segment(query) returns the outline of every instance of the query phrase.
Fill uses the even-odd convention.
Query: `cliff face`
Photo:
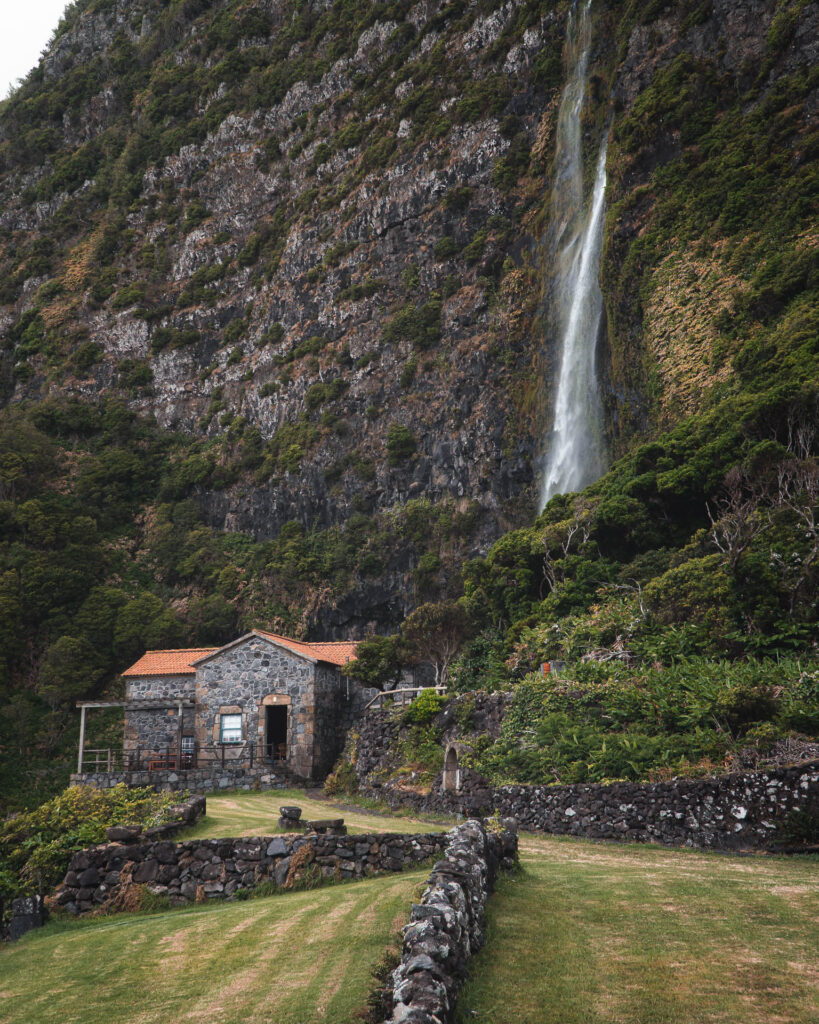
[[[260,453],[254,479],[218,491],[204,482],[197,499],[210,523],[265,538],[293,519],[319,527],[346,519],[354,509],[384,510],[417,495],[480,504],[476,547],[492,539],[532,482],[537,431],[521,426],[527,391],[532,391],[534,240],[524,221],[545,187],[542,179],[518,179],[550,94],[534,84],[534,63],[546,44],[559,57],[558,19],[509,4],[483,14],[432,4],[375,6],[306,8],[275,4],[90,4],[58,40],[27,93],[58,92],[67,80],[92,69],[96,79],[51,127],[55,153],[18,167],[15,137],[26,101],[7,104],[3,212],[6,270],[19,284],[3,320],[14,331],[28,310],[37,310],[39,338],[17,346],[8,400],[38,399],[54,389],[89,399],[119,389],[137,412],[153,414],[162,426],[224,443],[251,438]],[[126,54],[137,61],[144,86],[126,88],[114,72]],[[48,270],[31,274],[20,258],[49,238]],[[89,166],[63,189],[62,163],[88,156]]]
[[[271,539],[292,521],[320,530],[364,514],[380,521],[417,497],[464,519],[450,562],[484,551],[502,531],[529,518],[553,374],[551,339],[544,336],[549,270],[545,236],[566,7],[544,3],[332,3],[98,0],[76,4],[42,63],[0,111],[3,386],[5,403],[118,395],[134,410],[194,439],[180,473],[210,526]],[[698,409],[706,389],[730,384],[740,344],[732,319],[752,291],[759,261],[736,257],[743,219],[704,246],[684,204],[669,213],[669,194],[699,188],[703,138],[745,96],[737,121],[739,136],[779,85],[816,64],[816,5],[728,0],[710,5],[600,5],[585,113],[589,142],[614,105],[604,283],[609,316],[606,358],[608,416],[615,450]],[[415,600],[402,593],[424,545],[407,552],[397,539],[382,571],[334,598],[317,620],[330,632],[395,621]],[[806,85],[794,103],[778,146],[792,145],[794,176],[815,93]],[[744,168],[765,186],[748,200],[753,205],[776,187],[759,154],[743,152]],[[788,245],[808,247],[803,217],[786,230]],[[705,224],[723,216],[718,198]]]

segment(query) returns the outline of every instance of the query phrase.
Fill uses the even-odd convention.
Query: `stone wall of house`
[[[457,994],[465,980],[470,959],[483,945],[486,904],[500,868],[514,867],[517,850],[517,834],[510,828],[501,833],[488,830],[479,820],[469,820],[450,832],[444,858],[435,864],[420,904],[413,905],[409,924],[404,930],[401,962],[392,975],[392,1014],[386,1024],[442,1024],[454,1021]]]
[[[135,711],[126,708],[125,713],[123,749],[126,755],[135,754],[137,750],[159,752],[169,749],[174,752],[178,747],[179,721],[177,708]],[[195,675],[162,676],[131,677],[126,680],[126,700],[154,700],[159,701],[184,700],[195,701]],[[183,709],[183,735],[194,735],[195,725],[194,708]]]
[[[318,663],[315,674],[314,735],[315,749],[315,777],[325,777],[331,770],[343,748],[348,730],[357,723],[367,703],[379,691],[369,688],[363,688],[353,680],[346,679],[338,668]]]
[[[440,777],[429,794],[420,798],[381,788],[377,793],[394,805],[409,803],[421,810],[468,814],[494,812],[516,818],[522,830],[597,839],[612,839],[718,849],[764,849],[781,842],[787,837],[788,821],[796,811],[819,815],[819,761],[761,772],[737,773],[700,779],[675,779],[667,782],[646,784],[623,782],[606,785],[520,786],[491,787],[478,773],[461,769],[461,792],[442,792]]]
[[[298,775],[305,778],[315,777],[315,758],[313,736],[313,721],[315,693],[313,664],[258,637],[252,638],[211,658],[197,668],[197,740],[200,748],[219,743],[219,714],[239,711],[242,715],[243,740],[262,744],[265,739],[265,718],[259,711],[263,698],[273,694],[288,699],[288,765]],[[244,756],[238,746],[233,757]],[[228,748],[226,756],[232,756]]]
[[[293,777],[288,771],[268,765],[254,765],[253,769],[246,765],[232,765],[227,761],[224,768],[217,763],[211,767],[185,770],[134,771],[73,773],[70,777],[70,785],[84,785],[99,789],[105,789],[121,784],[131,787],[150,787],[157,791],[177,792],[187,790],[192,792],[205,793],[229,789],[252,790],[263,790],[283,788],[293,784]]]
[[[64,880],[54,897],[57,904],[78,915],[108,904],[112,909],[127,902],[125,893],[134,885],[146,885],[153,894],[168,897],[174,906],[207,899],[227,899],[270,880],[285,888],[303,876],[357,879],[382,871],[399,871],[426,860],[443,850],[448,841],[446,833],[412,834],[379,833],[349,836],[317,835],[286,835],[231,839],[192,840],[185,842],[114,842],[88,848],[73,857]]]

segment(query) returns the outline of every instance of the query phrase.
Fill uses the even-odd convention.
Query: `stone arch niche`
[[[443,773],[442,790],[445,792],[456,792],[460,791],[460,773],[458,752],[455,745],[451,745],[446,748]]]

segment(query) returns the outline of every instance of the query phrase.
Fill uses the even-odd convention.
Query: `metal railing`
[[[384,710],[397,707],[403,707],[411,703],[421,693],[425,690],[433,689],[437,695],[445,694],[445,687],[441,685],[436,686],[425,686],[404,688],[380,692],[371,699],[365,707],[365,711],[372,709],[379,710]]]
[[[259,742],[244,741],[239,743],[225,743],[206,745],[196,744],[193,750],[183,750],[180,755],[179,748],[171,745],[159,749],[139,747],[125,751],[108,749],[87,749],[83,751],[80,773],[110,773],[124,771],[154,771],[167,770],[182,771],[211,768],[228,768],[234,766],[251,767],[262,765],[284,765],[287,760],[286,746]]]

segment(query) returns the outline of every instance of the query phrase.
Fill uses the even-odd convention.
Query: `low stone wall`
[[[402,960],[391,976],[393,1012],[388,1024],[442,1024],[454,1021],[457,995],[466,977],[469,960],[483,944],[486,904],[501,866],[512,868],[517,852],[517,834],[510,830],[498,833],[488,830],[479,820],[469,820],[450,832],[444,858],[435,864],[420,904],[413,905],[409,924],[404,930]]]
[[[70,778],[70,785],[83,785],[101,789],[110,788],[122,783],[129,787],[150,787],[157,791],[176,791],[187,790],[205,793],[229,789],[239,789],[244,790],[259,789],[263,790],[283,788],[293,784],[293,778],[289,774],[276,772],[267,765],[253,768],[227,765],[206,768],[182,770],[126,771],[107,773],[73,773]]]
[[[115,842],[91,847],[75,855],[53,900],[77,916],[107,904],[113,909],[128,906],[128,896],[134,886],[145,885],[152,894],[168,897],[173,906],[209,899],[229,899],[268,880],[287,888],[309,871],[324,877],[359,878],[381,871],[400,871],[439,853],[446,846],[447,833],[407,834],[380,833],[348,836],[320,835],[286,835],[229,839],[192,840],[184,842]]]
[[[439,778],[429,795],[408,794],[386,787],[363,790],[395,806],[407,804],[421,811],[442,811],[467,815],[494,812],[516,818],[521,829],[596,839],[612,839],[718,849],[764,849],[783,842],[783,828],[794,811],[819,815],[819,760],[762,772],[730,774],[699,779],[680,779],[650,784],[624,782],[611,784],[548,786],[515,785],[492,788],[478,774],[462,769],[462,792],[442,792]]]
[[[819,761],[770,772],[738,774],[702,779],[684,779],[648,785],[628,784],[551,787],[508,786],[493,790],[494,804],[501,814],[516,816],[522,828],[560,834],[721,849],[764,848],[777,838],[786,818],[795,811],[819,812]]]

